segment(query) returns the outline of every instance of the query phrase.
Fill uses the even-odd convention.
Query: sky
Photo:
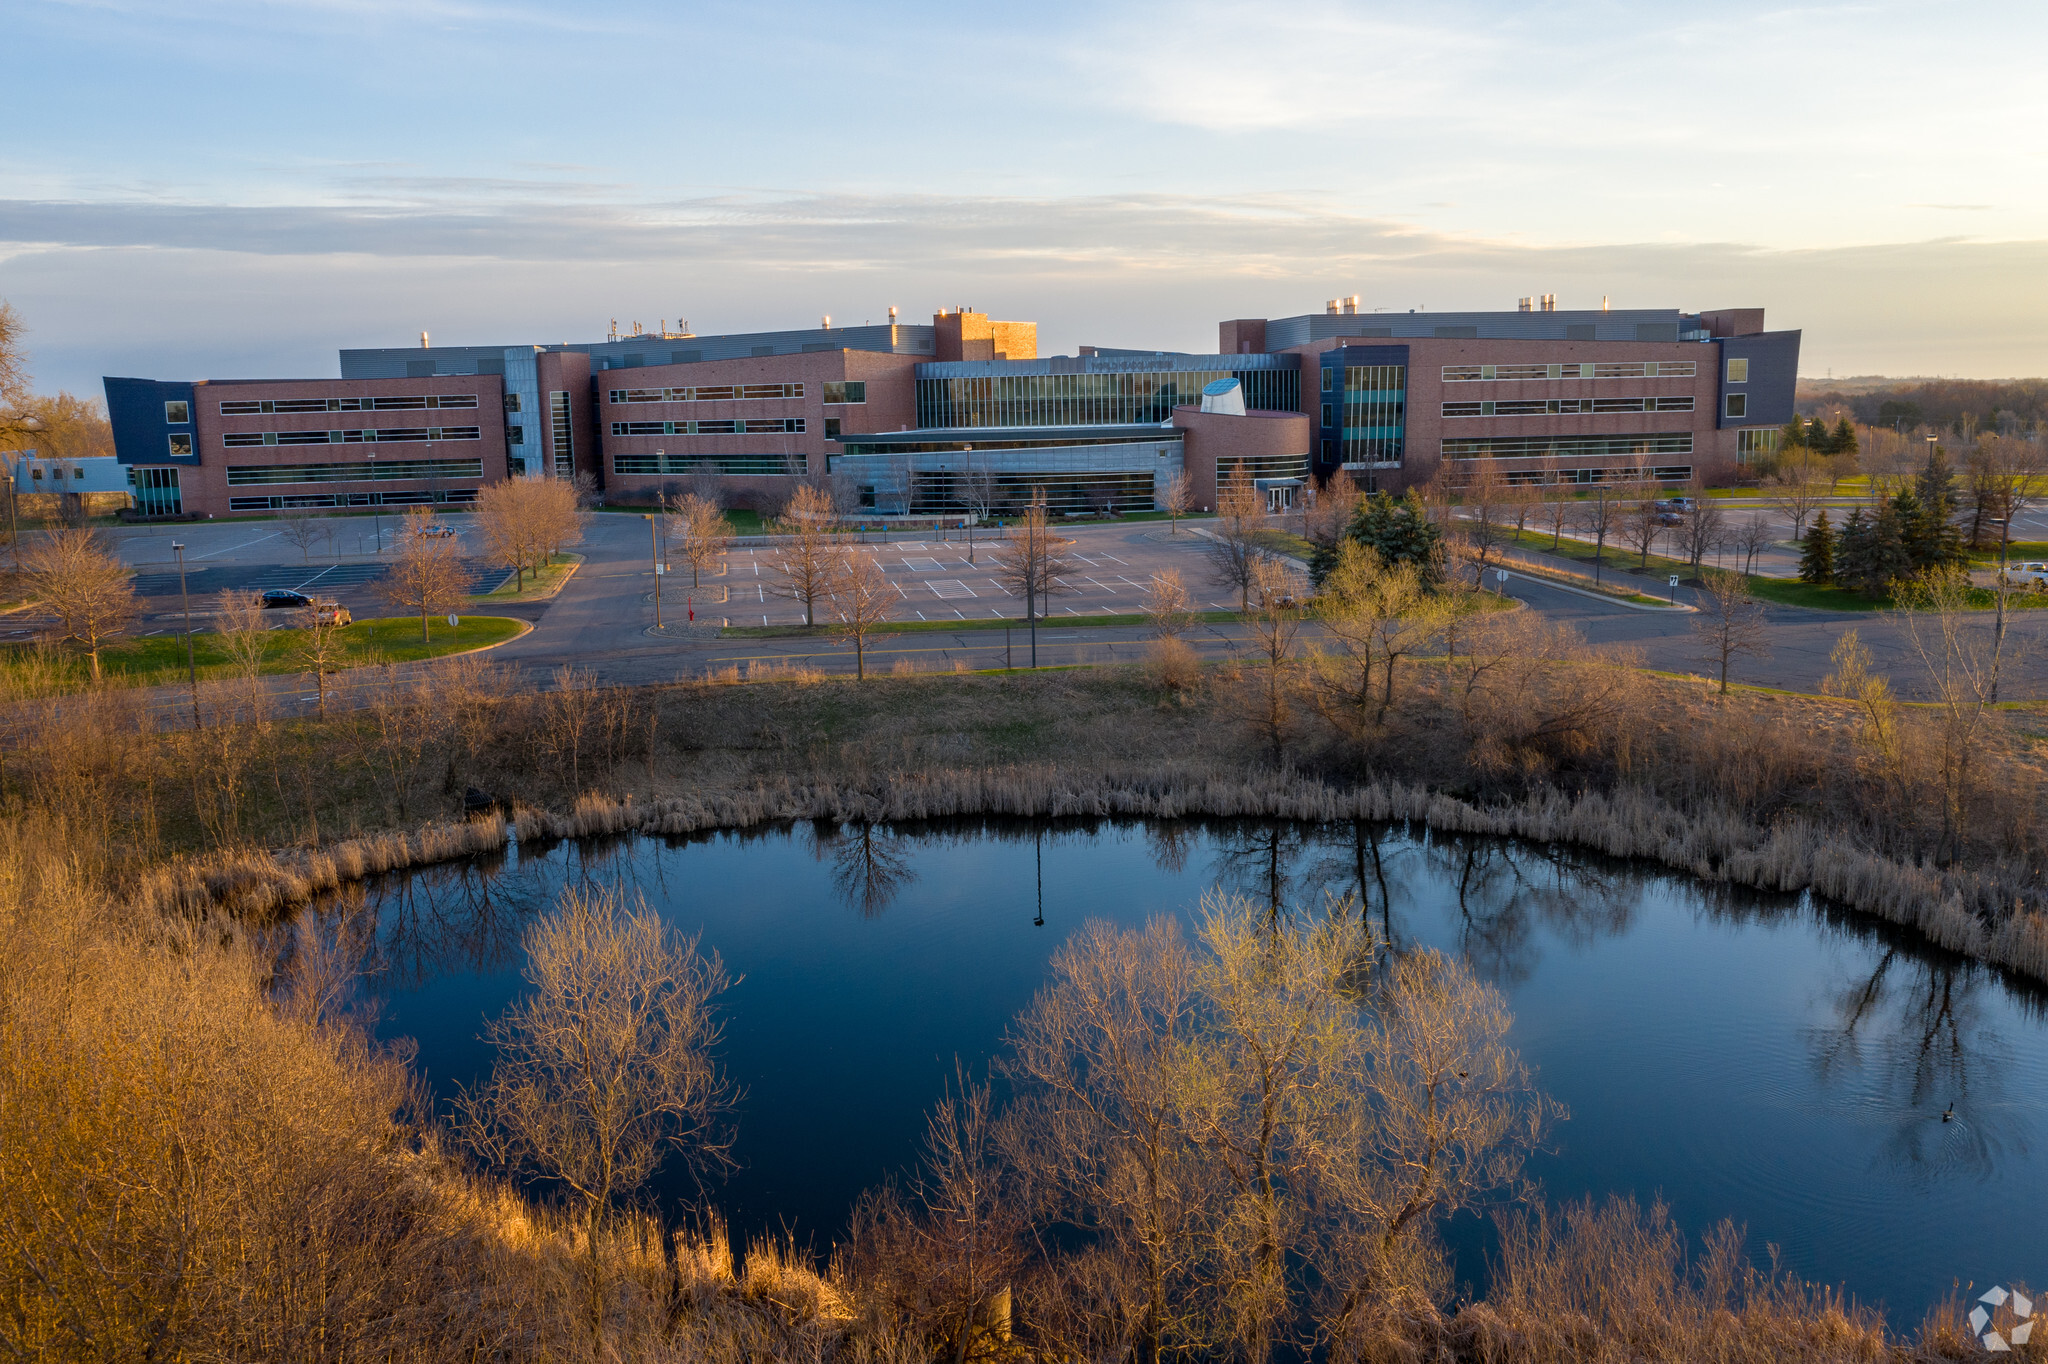
[[[295,0],[282,4],[8,2],[0,145],[0,295],[23,315],[37,387],[97,393],[102,374],[171,378],[333,376],[340,347],[578,341],[685,320],[699,334],[885,320],[891,304],[910,322],[952,305],[1038,323],[1041,355],[1095,345],[1212,351],[1221,318],[1297,315],[1354,292],[1368,309],[1512,308],[1518,296],[1556,293],[1559,307],[1766,307],[1769,326],[1803,329],[1802,373],[1997,376],[2048,374],[2048,6],[2033,4],[1256,3],[808,4],[529,5],[516,0]]]

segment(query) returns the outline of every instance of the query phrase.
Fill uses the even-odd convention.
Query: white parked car
[[[2028,586],[2035,590],[2048,590],[2048,562],[2032,561],[2008,564],[2003,575],[2005,582]]]

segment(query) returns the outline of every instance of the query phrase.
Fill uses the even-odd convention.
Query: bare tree
[[[1158,509],[1168,515],[1170,524],[1170,534],[1177,534],[1177,520],[1188,512],[1192,499],[1192,483],[1189,475],[1184,470],[1174,475],[1159,487],[1156,498]]]
[[[1595,545],[1594,561],[1596,581],[1600,580],[1604,557],[1604,545],[1616,528],[1620,507],[1604,485],[1597,485],[1591,498],[1577,504],[1574,514],[1580,528],[1593,537]]]
[[[1763,607],[1752,595],[1745,576],[1714,569],[1705,575],[1705,591],[1701,594],[1692,628],[1706,660],[1718,668],[1719,692],[1727,693],[1731,661],[1738,656],[1764,658],[1769,652]]]
[[[856,651],[857,679],[864,679],[865,647],[871,635],[887,620],[900,595],[875,555],[860,547],[849,546],[837,550],[832,557],[831,603],[838,617],[835,628],[853,640]]]
[[[1695,500],[1695,505],[1685,516],[1685,520],[1678,533],[1678,537],[1687,557],[1692,576],[1699,577],[1704,557],[1723,543],[1726,526],[1726,514],[1715,499],[1702,497]]]
[[[1738,529],[1730,543],[1743,557],[1743,573],[1747,576],[1755,575],[1756,560],[1761,553],[1769,548],[1773,542],[1768,521],[1761,513],[1753,513]]]
[[[1179,639],[1197,622],[1191,596],[1178,570],[1166,569],[1154,574],[1151,578],[1145,600],[1144,611],[1156,636],[1162,639]]]
[[[1245,475],[1241,466],[1236,466],[1234,475],[1225,481],[1218,496],[1217,515],[1205,547],[1212,578],[1221,586],[1239,591],[1241,611],[1249,611],[1256,564],[1268,557],[1268,551],[1258,539],[1264,521],[1264,503],[1252,479]]]
[[[515,571],[515,591],[523,591],[524,578],[529,571],[536,572],[547,556],[546,541],[539,512],[540,488],[545,479],[515,479],[485,485],[479,488],[473,514],[486,560]]]
[[[1826,501],[1828,491],[1820,458],[1808,447],[1801,445],[1785,451],[1778,470],[1769,483],[1771,504],[1792,519],[1794,541],[1804,538],[1806,522]]]
[[[1252,598],[1255,607],[1248,615],[1248,623],[1260,656],[1249,712],[1255,727],[1264,738],[1276,763],[1283,757],[1291,710],[1293,646],[1300,627],[1301,611],[1295,597],[1295,584],[1289,572],[1275,560],[1262,559],[1253,565]]]
[[[343,670],[348,651],[337,614],[322,609],[317,602],[297,611],[298,641],[293,656],[294,661],[313,676],[316,687],[318,714],[324,720],[327,715],[327,678]]]
[[[532,925],[524,940],[528,993],[484,1030],[499,1055],[488,1079],[456,1100],[461,1130],[482,1155],[501,1168],[556,1182],[582,1201],[587,1240],[588,1310],[594,1339],[602,1341],[605,1298],[603,1242],[615,1203],[641,1187],[673,1156],[698,1177],[728,1164],[731,1136],[726,1120],[737,1096],[713,1055],[723,1032],[714,1007],[732,982],[716,953],[701,953],[696,938],[683,939],[640,899],[571,888],[554,912]]]
[[[272,641],[269,624],[260,593],[228,589],[218,593],[214,619],[217,645],[230,663],[247,693],[252,712],[260,717],[260,675]]]
[[[1639,551],[1639,567],[1645,569],[1656,542],[1664,532],[1662,518],[1665,513],[1654,498],[1646,498],[1626,508],[1621,518],[1620,532],[1624,541]]]
[[[816,625],[816,607],[832,595],[835,561],[830,532],[837,518],[828,494],[810,484],[799,486],[784,513],[784,540],[778,545],[780,581],[770,589],[776,596],[803,603],[806,626]]]
[[[93,681],[101,680],[101,649],[131,625],[139,612],[133,589],[131,570],[114,555],[96,531],[63,529],[50,532],[21,554],[22,567],[36,599],[58,619],[59,638],[76,642],[88,653]]]
[[[679,550],[691,569],[693,589],[699,586],[702,572],[716,566],[724,553],[733,533],[731,524],[717,505],[693,493],[681,501],[667,517],[668,538]]]
[[[1397,664],[1442,634],[1453,606],[1445,596],[1430,591],[1421,566],[1410,561],[1384,565],[1370,549],[1346,540],[1314,606],[1324,639],[1335,645],[1335,652],[1319,654],[1314,664],[1328,685],[1313,692],[1318,707],[1342,730],[1360,738],[1382,725],[1394,701]]]
[[[722,510],[726,489],[726,477],[715,460],[702,460],[693,465],[688,476],[691,495]]]
[[[1069,590],[1065,578],[1076,570],[1065,551],[1072,542],[1056,535],[1049,524],[1045,500],[1041,493],[1012,522],[994,554],[997,580],[1013,595],[1024,599],[1027,621],[1031,629],[1032,667],[1037,667],[1035,627],[1050,596]]]
[[[1470,552],[1467,557],[1475,572],[1474,586],[1483,585],[1485,570],[1510,541],[1517,509],[1515,499],[1491,460],[1479,461],[1475,471],[1460,489],[1460,515],[1452,524],[1461,531]]]
[[[456,539],[427,533],[432,521],[431,512],[413,511],[404,517],[387,574],[375,584],[377,593],[394,606],[419,615],[423,642],[430,642],[432,616],[458,610],[467,600],[467,574]]]
[[[310,564],[310,550],[327,530],[311,511],[287,510],[280,514],[280,535],[302,551],[302,559]]]

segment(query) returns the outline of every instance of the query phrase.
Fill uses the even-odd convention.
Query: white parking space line
[[[1083,564],[1090,567],[1096,566],[1096,561],[1088,556],[1077,552],[1072,555],[1071,557]]]
[[[1128,566],[1128,562],[1114,555],[1104,553],[1103,557],[1108,559],[1116,563]]]
[[[937,558],[919,557],[917,558],[905,558],[903,562],[905,569],[911,572],[920,573],[938,571],[941,566]]]
[[[987,579],[990,585],[1006,596],[1012,595],[1009,590],[993,579]]]
[[[191,556],[194,561],[233,552],[239,549],[249,547],[280,536],[283,532],[276,532],[248,542],[203,554]]]
[[[1126,576],[1119,575],[1118,581],[1125,583],[1125,584],[1142,590],[1148,585],[1132,581]]]
[[[1096,585],[1112,595],[1116,595],[1114,589],[1109,587],[1092,576],[1085,580]]]
[[[961,580],[934,580],[925,584],[935,595],[942,599],[958,599],[962,597],[972,598],[978,596]]]

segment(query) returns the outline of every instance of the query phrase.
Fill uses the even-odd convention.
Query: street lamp
[[[650,550],[654,579],[654,593],[655,627],[658,631],[662,626],[661,613],[661,590],[662,568],[660,551],[658,518],[651,514],[644,514],[650,530]]]
[[[377,541],[376,553],[381,555],[382,550],[381,527],[381,494],[376,488],[375,462],[376,452],[373,447],[367,454],[368,463],[369,481],[372,485],[369,495],[373,509],[373,519]]]
[[[186,574],[183,554],[185,545],[174,541],[171,545],[177,560],[183,611],[185,640],[188,654],[188,675],[195,730],[202,727],[196,687],[196,661],[194,652]]]
[[[971,443],[967,443],[964,448],[966,457],[967,483],[968,541],[970,566],[975,563],[975,553],[973,533],[976,508],[979,504],[979,491],[974,482],[972,459],[973,447]]]

